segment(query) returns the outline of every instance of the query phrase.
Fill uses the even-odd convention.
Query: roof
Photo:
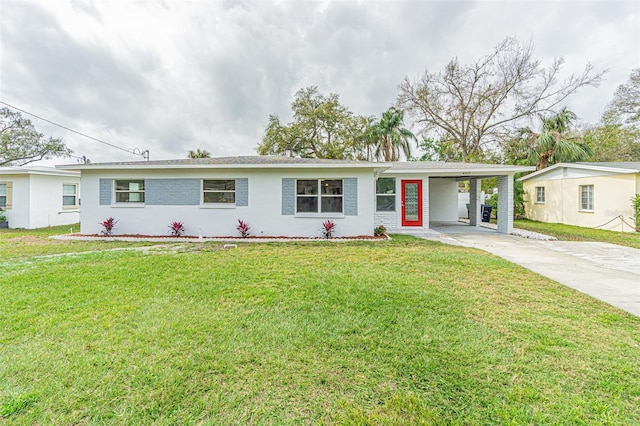
[[[490,177],[500,175],[510,174],[535,170],[535,167],[478,163],[444,162],[432,162],[408,161],[409,162],[386,163],[392,166],[383,173],[390,175],[403,174],[428,174],[433,176],[448,177],[455,177],[463,179],[467,179],[473,177]]]
[[[640,173],[640,162],[578,162],[574,164],[598,167],[614,168],[628,170],[634,170]]]
[[[80,173],[76,171],[68,170],[61,170],[56,168],[43,166],[18,167],[14,166],[4,166],[0,168],[0,175],[38,175],[61,176],[68,176],[79,177]]]
[[[74,170],[124,169],[141,168],[163,169],[170,168],[276,168],[366,168],[384,169],[388,168],[389,164],[363,161],[289,157],[277,156],[240,156],[236,157],[226,157],[145,161],[98,163],[63,165],[57,167],[61,169]]]
[[[570,168],[606,172],[614,174],[640,173],[640,162],[578,162],[576,163],[560,163],[553,165],[520,178],[519,181],[524,181],[547,173],[560,168]]]
[[[430,173],[446,176],[457,175],[491,175],[535,170],[533,167],[472,163],[426,162],[411,161],[405,162],[376,162],[349,160],[343,160],[273,156],[240,156],[238,157],[223,157],[196,159],[185,159],[146,161],[99,163],[64,165],[56,167],[61,169],[74,170],[133,169],[158,169],[177,168],[181,169],[210,168],[226,169],[233,168],[365,168],[377,169],[381,171],[386,170],[390,173]]]

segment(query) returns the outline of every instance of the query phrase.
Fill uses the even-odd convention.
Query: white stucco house
[[[10,228],[22,228],[31,229],[52,226],[78,223],[80,219],[80,173],[76,171],[62,170],[50,167],[34,166],[30,167],[0,167],[0,207],[7,218]]]
[[[527,218],[543,222],[560,223],[585,227],[630,232],[634,231],[634,211],[630,199],[640,192],[640,162],[584,162],[580,163],[559,163],[518,179],[523,183],[525,194],[525,214]]]
[[[512,229],[512,194],[514,173],[532,169],[528,167],[454,163],[402,162],[394,163],[312,159],[269,156],[248,156],[223,158],[128,162],[58,166],[62,170],[80,170],[83,195],[81,217],[81,233],[98,234],[102,229],[100,224],[110,216],[119,221],[113,234],[167,235],[170,222],[179,221],[184,223],[186,235],[235,236],[238,219],[249,223],[253,235],[319,237],[323,221],[332,219],[336,224],[335,236],[371,235],[375,226],[383,225],[391,232],[419,232],[428,230],[432,221],[458,222],[458,182],[465,179],[471,181],[471,226],[480,224],[480,180],[497,175],[501,192],[498,231],[508,233]]]

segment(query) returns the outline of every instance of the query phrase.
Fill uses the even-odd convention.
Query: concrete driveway
[[[608,303],[640,317],[640,250],[606,243],[588,242],[542,241],[491,232],[480,233],[441,233],[438,237],[430,236],[428,238],[451,244],[481,249],[520,265],[535,272]]]

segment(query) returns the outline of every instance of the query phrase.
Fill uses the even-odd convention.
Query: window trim
[[[5,202],[4,206],[0,206],[0,207],[3,211],[10,210],[13,208],[13,182],[11,181],[0,181],[0,184],[5,185],[5,190],[6,192],[4,196],[5,198]]]
[[[236,208],[237,198],[237,180],[234,178],[202,178],[200,188],[200,208]],[[210,193],[233,193],[234,197],[234,201],[229,203],[221,202],[205,202],[205,192]],[[233,181],[234,189],[232,190],[204,190],[204,181]]]
[[[579,211],[584,212],[595,212],[595,189],[593,184],[588,184],[586,185],[579,185]],[[590,206],[587,206],[587,208],[583,208],[584,203],[583,200],[583,188],[590,188],[589,195],[589,199],[586,200],[590,202]]]
[[[340,218],[345,217],[345,209],[344,178],[329,178],[326,177],[322,178],[296,178],[294,181],[294,217],[315,217]],[[318,209],[316,212],[298,212],[298,197],[308,197],[306,198],[316,197]],[[322,198],[341,198],[341,211],[337,212],[322,212]],[[298,181],[316,181],[317,185],[317,194],[313,195],[302,194],[298,194],[297,189],[298,185]],[[341,181],[341,194],[322,194],[322,181]]]
[[[546,187],[544,186],[539,186],[535,187],[536,197],[535,204],[545,204],[546,202]],[[540,192],[542,195],[542,197],[540,197]],[[542,190],[541,192],[538,190]]]
[[[78,209],[79,207],[79,202],[78,189],[79,185],[76,183],[63,183],[62,196],[62,209],[65,210],[71,210]],[[73,186],[75,189],[73,196],[74,198],[74,204],[72,205],[65,205],[64,203],[64,199],[65,197],[69,197],[72,195],[65,195],[64,190],[65,185],[66,186]]]
[[[375,206],[376,212],[385,213],[395,213],[397,210],[397,190],[396,185],[397,187],[396,177],[388,177],[378,177],[375,181]],[[379,179],[388,179],[393,180],[394,185],[393,186],[393,193],[378,193],[378,186],[377,184]],[[378,207],[378,196],[390,197],[393,196],[393,210],[380,210]]]
[[[145,196],[146,190],[145,179],[137,178],[114,178],[112,182],[113,205],[121,207],[129,206],[130,207],[143,207],[145,204],[146,194]],[[117,190],[117,182],[121,181],[138,182],[142,182],[143,188],[144,189],[136,191],[128,190]],[[143,201],[117,201],[117,193],[133,193],[142,193]]]

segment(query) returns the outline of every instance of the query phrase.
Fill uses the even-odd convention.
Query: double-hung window
[[[396,185],[395,178],[378,178],[376,182],[376,210],[381,212],[388,211],[395,211],[396,195]]]
[[[343,213],[343,180],[339,179],[301,179],[296,181],[296,213]]]
[[[8,203],[7,201],[8,199],[8,193],[7,186],[9,186],[5,183],[0,183],[0,208],[6,208]]]
[[[544,204],[546,200],[545,187],[537,187],[535,188],[536,192],[536,203],[540,204]]]
[[[590,211],[594,210],[594,185],[581,185],[580,188],[580,209]]]
[[[236,201],[236,190],[235,179],[217,179],[213,180],[203,180],[203,204],[226,204],[233,205]]]
[[[145,199],[145,189],[144,180],[115,180],[115,199],[116,203],[144,203]]]
[[[78,206],[77,197],[77,184],[63,184],[63,190],[62,203],[63,207],[70,208]]]

